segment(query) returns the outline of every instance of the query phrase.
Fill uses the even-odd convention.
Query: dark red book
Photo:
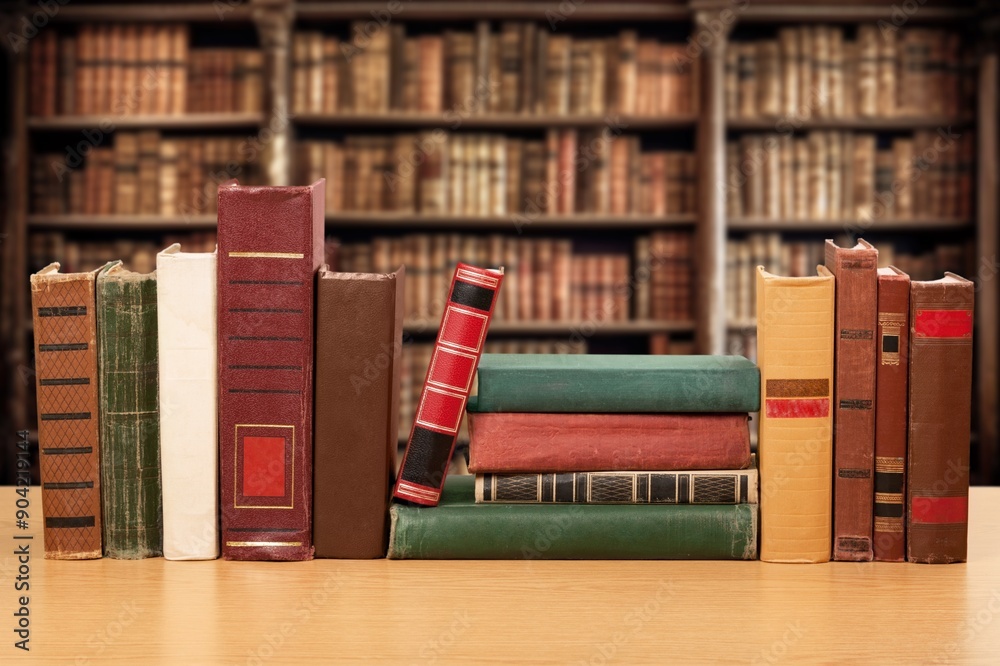
[[[307,187],[241,187],[233,180],[218,190],[218,329],[220,473],[220,502],[222,509],[222,555],[227,560],[305,560],[313,557],[311,512],[312,496],[313,321],[315,278],[324,258],[324,180]]]
[[[834,561],[871,561],[873,557],[872,542],[873,525],[875,393],[877,302],[877,250],[863,239],[854,248],[840,248],[831,240],[826,240],[825,265],[834,274],[836,281],[835,307],[834,500],[833,517]]]
[[[469,470],[476,473],[493,472],[560,472],[743,469],[750,464],[751,455],[747,413],[688,414],[579,414],[476,412],[474,399],[469,406],[470,431]]]
[[[878,318],[876,383],[875,478],[873,544],[874,559],[880,561],[905,561],[904,506],[905,471],[907,446],[907,393],[909,345],[909,301],[910,281],[907,275],[894,267],[878,269]]]
[[[394,498],[433,507],[438,504],[464,412],[503,278],[503,270],[483,269],[459,263],[454,274],[431,360],[418,404],[414,422],[394,489]]]
[[[907,559],[912,562],[933,563],[964,562],[967,556],[968,508],[970,451],[974,283],[947,272],[941,280],[911,283],[910,302],[909,450],[907,476]]]

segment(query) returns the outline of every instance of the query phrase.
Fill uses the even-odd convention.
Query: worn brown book
[[[841,561],[870,561],[873,556],[872,546],[875,410],[877,298],[877,250],[863,239],[852,248],[840,248],[831,240],[826,240],[825,265],[836,278],[834,415],[834,460],[833,559]]]
[[[909,303],[910,277],[895,267],[878,268],[878,321],[875,420],[875,479],[873,545],[874,559],[880,561],[905,561],[904,510],[904,498],[907,443],[907,422],[909,351]]]
[[[738,56],[737,68],[738,74],[739,117],[750,118],[757,116],[758,110],[757,87],[758,89],[757,54],[755,43],[735,43],[730,46],[737,50]]]
[[[907,475],[907,560],[912,562],[937,563],[963,562],[967,557],[968,507],[970,448],[974,283],[952,273],[946,273],[942,279],[928,282],[912,281],[910,295],[909,453]]]
[[[316,558],[383,558],[387,547],[389,502],[395,467],[398,429],[405,272],[402,268],[392,274],[342,273],[320,270],[317,281],[314,471],[313,538]]]

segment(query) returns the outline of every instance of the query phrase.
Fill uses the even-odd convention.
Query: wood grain
[[[1000,645],[1000,488],[972,488],[969,563],[943,566],[879,563],[832,563],[820,565],[782,565],[753,562],[615,562],[317,561],[301,563],[119,561],[107,559],[83,562],[50,561],[41,559],[40,492],[32,488],[31,654],[14,649],[9,627],[16,597],[10,584],[17,564],[9,554],[0,559],[0,614],[7,619],[0,660],[5,663],[69,661],[76,664],[293,664],[311,662],[446,664],[527,662],[535,664],[682,663],[995,663]],[[0,540],[12,552],[14,489],[1,487]]]

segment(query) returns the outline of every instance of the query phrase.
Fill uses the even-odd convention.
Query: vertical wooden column
[[[726,264],[725,173],[725,138],[724,69],[728,35],[734,21],[721,19],[718,11],[705,10],[695,12],[696,32],[694,42],[702,47],[702,80],[698,127],[697,148],[699,167],[699,218],[696,233],[697,261],[697,350],[704,354],[721,354],[725,352],[727,323],[726,316],[725,268]]]
[[[290,114],[289,94],[290,86],[290,65],[289,50],[293,20],[293,11],[291,2],[287,0],[252,0],[252,15],[260,37],[265,63],[265,87],[264,106],[265,114],[260,137],[263,147],[262,156],[269,185],[288,185],[292,182],[291,153],[292,120]]]
[[[977,256],[980,262],[975,268],[978,291],[976,298],[976,369],[978,373],[978,392],[979,482],[990,484],[997,483],[1000,476],[1000,444],[998,440],[998,395],[998,308],[1000,297],[1000,273],[996,273],[999,257],[998,229],[1000,218],[998,163],[1000,110],[998,103],[998,77],[1000,73],[1000,48],[997,41],[1000,37],[1000,17],[995,17],[984,27],[979,73],[978,121],[976,143],[978,147],[977,181]]]

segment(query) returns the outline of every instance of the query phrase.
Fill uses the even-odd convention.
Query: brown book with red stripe
[[[967,550],[971,409],[974,283],[954,274],[945,272],[945,277],[935,281],[913,281],[910,288],[909,401],[909,456],[907,470],[907,561],[926,563],[948,563],[966,561]]]
[[[95,559],[102,557],[102,527],[97,366],[95,272],[61,274],[57,262],[31,276],[37,387],[38,431],[44,517],[45,557],[49,559]]]
[[[876,356],[875,331],[877,320],[877,250],[863,239],[852,248],[840,248],[831,240],[826,240],[825,265],[836,278],[835,337],[833,559],[841,561],[872,561],[874,448],[875,413],[874,409]]]
[[[907,439],[907,409],[909,292],[910,282],[908,275],[894,267],[878,269],[878,321],[875,418],[875,480],[873,546],[874,559],[880,561],[905,561],[904,521],[903,517]]]

